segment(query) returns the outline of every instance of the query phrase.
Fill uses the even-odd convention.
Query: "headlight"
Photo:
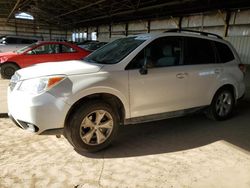
[[[27,92],[35,95],[40,94],[48,90],[53,87],[59,83],[64,79],[65,79],[65,76],[54,76],[50,77],[45,77],[30,79],[22,81],[17,90]]]

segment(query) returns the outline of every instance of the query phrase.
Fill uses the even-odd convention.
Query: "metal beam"
[[[9,22],[10,17],[11,17],[14,12],[18,7],[18,5],[19,5],[21,0],[17,0],[16,4],[15,5],[8,16],[6,22]]]
[[[82,23],[90,21],[93,21],[101,19],[109,18],[113,16],[119,16],[123,15],[130,14],[137,12],[150,10],[158,8],[161,8],[165,6],[175,5],[179,3],[174,1],[172,2],[163,3],[151,6],[139,8],[136,10],[130,10],[122,11],[115,13],[107,15],[98,16],[94,18],[90,18],[75,22],[71,23],[63,24],[64,26],[66,25],[70,25],[75,24]],[[182,3],[192,2],[193,1],[197,1],[195,0],[183,0]]]
[[[79,11],[90,7],[101,3],[107,0],[100,0],[94,3],[91,3],[77,9],[64,13],[54,17],[55,18],[50,18],[52,19],[61,17],[66,15],[71,14],[75,12],[78,12]]]

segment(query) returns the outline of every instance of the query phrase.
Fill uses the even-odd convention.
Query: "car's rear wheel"
[[[108,104],[104,102],[96,101],[91,101],[93,102],[88,102],[83,105],[73,114],[72,114],[68,124],[65,128],[65,135],[66,137],[76,150],[81,151],[95,152],[105,148],[113,141],[117,134],[119,126],[119,117],[117,112]]]
[[[216,120],[225,120],[231,117],[232,116],[233,108],[234,110],[235,101],[233,93],[230,89],[226,89],[222,88],[216,93],[208,110],[208,112],[207,114],[209,118]]]
[[[12,76],[13,74],[14,76],[15,70],[16,72],[19,68],[18,66],[12,63],[3,63],[5,64],[1,65],[1,74],[2,78],[6,79],[10,79]]]

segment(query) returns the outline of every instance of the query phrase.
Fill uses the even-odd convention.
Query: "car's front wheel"
[[[5,63],[1,65],[1,74],[2,78],[6,79],[10,79],[12,76],[13,74],[14,76],[15,70],[16,72],[19,68],[18,66],[12,63]]]
[[[119,126],[119,117],[117,112],[107,103],[99,101],[91,101],[93,102],[88,102],[82,105],[75,113],[70,116],[71,118],[66,126],[65,131],[65,135],[66,137],[76,150],[81,151],[95,152],[105,148],[113,141],[117,134]]]
[[[216,120],[225,120],[231,117],[235,103],[235,101],[233,93],[230,89],[222,88],[216,93],[210,106],[207,114],[209,118]]]

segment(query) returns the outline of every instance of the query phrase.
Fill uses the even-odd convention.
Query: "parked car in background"
[[[23,129],[38,134],[63,134],[77,151],[88,151],[92,152],[100,150],[108,146],[116,137],[120,126],[124,124],[134,124],[180,116],[200,110],[204,110],[208,117],[217,120],[225,120],[231,117],[236,103],[245,93],[244,76],[244,68],[235,49],[226,41],[219,36],[209,33],[193,31],[186,32],[178,29],[159,34],[147,34],[118,39],[95,51],[80,61],[64,62],[59,66],[55,63],[42,64],[17,71],[11,80],[8,90],[8,103],[9,115],[16,124]]]
[[[24,47],[28,45],[42,40],[42,37],[34,37],[16,36],[1,36],[0,39],[0,52],[5,52],[14,51]]]
[[[92,52],[107,44],[107,42],[91,42],[89,43],[82,48],[86,50]]]
[[[47,62],[54,61],[78,60],[88,55],[90,52],[83,49],[74,44],[63,42],[37,42],[16,51],[12,52],[10,52],[0,53],[0,62],[1,74],[3,78],[5,78],[9,79],[14,73],[17,70],[34,64]]]
[[[89,44],[92,43],[97,43],[100,41],[86,40],[85,41],[79,42],[77,44],[79,47],[84,48]]]

